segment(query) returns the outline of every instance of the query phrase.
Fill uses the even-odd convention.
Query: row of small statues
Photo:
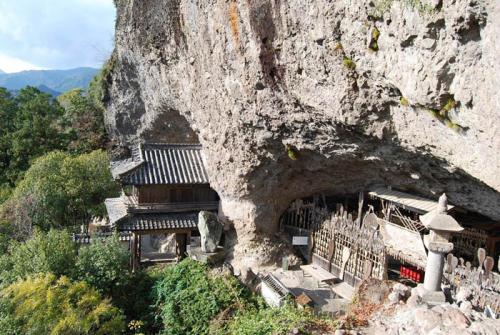
[[[462,258],[458,258],[451,254],[447,254],[445,266],[445,276],[447,283],[451,286],[451,290],[456,294],[460,288],[467,288],[473,293],[471,302],[475,306],[482,309],[488,306],[497,312],[500,308],[500,274],[493,272],[494,264],[494,258],[486,255],[486,252],[483,248],[479,248],[477,254],[479,264],[477,267],[473,267],[470,261],[466,261]],[[500,272],[500,258],[497,267]]]

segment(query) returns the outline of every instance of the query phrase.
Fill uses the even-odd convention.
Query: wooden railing
[[[154,204],[129,204],[127,207],[127,211],[130,213],[149,213],[178,212],[192,211],[207,210],[217,210],[219,202],[217,201],[208,201],[206,202],[192,202],[176,203]]]

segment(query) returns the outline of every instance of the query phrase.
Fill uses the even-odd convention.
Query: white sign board
[[[308,237],[306,236],[293,236],[292,241],[292,245],[308,245]]]

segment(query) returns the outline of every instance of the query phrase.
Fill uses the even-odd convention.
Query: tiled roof
[[[115,198],[111,198],[105,199],[105,204],[110,222],[112,224],[114,224],[121,219],[127,216],[127,210],[126,199],[122,196],[123,197]]]
[[[145,144],[140,147],[140,153],[136,154],[132,160],[136,162],[141,158],[144,163],[140,164],[133,170],[121,178],[124,184],[138,185],[193,184],[208,184],[209,180],[203,162],[201,154],[201,145],[173,144]]]
[[[424,214],[435,210],[438,204],[437,200],[432,200],[424,198],[414,195],[398,191],[392,190],[385,188],[379,188],[369,192],[369,196],[377,197],[389,201],[398,205],[403,208],[416,212],[420,214]],[[452,209],[455,206],[448,205],[448,210]]]
[[[113,234],[114,233],[111,232],[107,233],[100,233],[91,235],[87,234],[73,234],[72,237],[73,241],[79,244],[89,244],[93,242],[94,240],[99,239],[107,238],[113,235]],[[124,231],[118,233],[119,241],[124,242],[125,242],[129,241],[131,237],[131,233],[129,232]]]
[[[124,231],[138,231],[180,229],[196,229],[198,221],[198,213],[189,212],[187,213],[170,213],[148,214],[134,214],[134,216],[127,220],[123,220],[119,225],[119,230]]]
[[[123,175],[135,169],[139,166],[143,164],[145,162],[138,160],[140,161],[133,159],[135,158],[130,158],[126,159],[117,161],[113,161],[110,163],[111,173],[113,177],[113,178],[117,179],[121,177]]]

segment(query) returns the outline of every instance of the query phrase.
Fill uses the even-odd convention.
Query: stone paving
[[[295,296],[299,296],[301,293],[305,293],[313,300],[315,311],[325,313],[335,317],[344,314],[344,313],[349,301],[336,295],[328,284],[320,283],[314,277],[304,276],[303,270],[289,271],[284,271],[281,269],[273,271],[273,275],[277,277]]]

